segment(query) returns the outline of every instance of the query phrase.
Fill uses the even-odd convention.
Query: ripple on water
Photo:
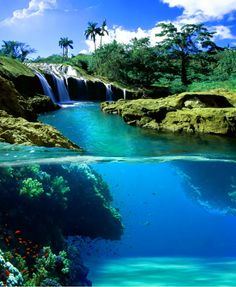
[[[94,286],[235,286],[236,282],[236,259],[210,259],[188,258],[149,258],[137,257],[135,258],[123,258],[103,261],[95,268],[96,272],[92,273]]]

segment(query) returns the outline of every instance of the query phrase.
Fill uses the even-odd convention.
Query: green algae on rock
[[[181,94],[158,99],[141,99],[130,101],[124,101],[122,100],[110,103],[106,102],[101,105],[103,111],[109,113],[121,115],[127,124],[163,131],[201,133],[218,134],[225,135],[236,136],[236,112],[235,101],[236,95],[231,93],[223,93],[221,90],[221,93],[183,93]]]
[[[67,139],[58,131],[54,128],[48,125],[43,124],[39,122],[30,122],[20,117],[16,118],[10,115],[6,112],[0,110],[0,141],[7,142],[11,144],[32,145],[50,147],[64,148],[80,150],[79,146],[78,146]]]

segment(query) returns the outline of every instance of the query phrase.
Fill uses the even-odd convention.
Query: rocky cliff
[[[68,140],[55,129],[47,125],[37,122],[37,114],[43,112],[51,111],[57,109],[58,107],[54,105],[48,97],[39,92],[43,93],[39,80],[29,68],[15,60],[3,57],[0,57],[0,141],[4,141],[13,144],[36,145],[50,147],[57,147],[75,149],[79,149],[79,147]]]

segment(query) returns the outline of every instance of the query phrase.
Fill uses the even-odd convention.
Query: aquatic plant
[[[40,286],[43,282],[43,286],[51,280],[55,284],[59,284],[54,286],[60,286],[60,284],[64,284],[68,283],[70,267],[70,262],[67,256],[66,251],[60,251],[58,255],[53,253],[50,247],[44,247],[40,253],[33,268],[35,270],[30,279],[26,282],[26,286]]]
[[[40,182],[36,179],[28,178],[22,181],[22,186],[20,190],[20,195],[24,195],[28,197],[33,198],[38,197],[44,193],[44,190],[41,182]]]

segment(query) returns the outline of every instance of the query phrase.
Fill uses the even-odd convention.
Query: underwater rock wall
[[[6,274],[5,263],[2,258],[2,254],[17,268],[15,273],[20,279],[8,286],[75,286],[91,286],[91,282],[87,278],[89,270],[84,265],[77,250],[67,238],[68,236],[75,241],[78,236],[87,236],[92,239],[99,238],[114,240],[119,240],[123,232],[123,227],[120,216],[117,210],[111,206],[112,200],[108,187],[101,177],[92,168],[85,164],[72,164],[68,165],[32,165],[0,168],[0,249],[4,252],[0,254],[0,282],[6,283],[11,272],[9,268]]]
[[[7,224],[7,230],[13,233],[17,230],[21,230],[21,237],[26,236],[28,240],[33,241],[38,244],[49,244],[52,248],[56,249],[61,246],[63,236],[70,236],[81,235],[93,238],[99,237],[109,239],[119,239],[123,232],[123,228],[119,214],[117,210],[111,207],[111,203],[112,199],[108,187],[99,175],[91,168],[85,164],[72,164],[70,165],[48,165],[43,166],[35,165],[21,167],[7,168],[0,169],[0,223],[2,234],[5,229],[5,224]],[[14,243],[14,240],[8,244]]]

